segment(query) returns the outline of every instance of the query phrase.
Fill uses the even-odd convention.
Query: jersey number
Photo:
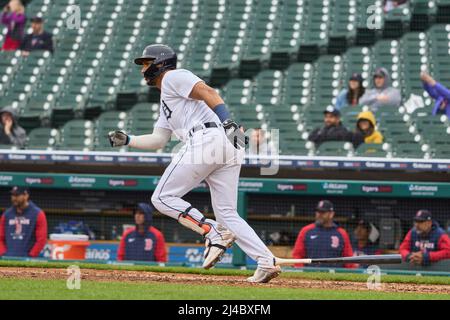
[[[172,112],[164,101],[163,99],[162,101],[162,109],[167,120],[169,120],[171,118]]]

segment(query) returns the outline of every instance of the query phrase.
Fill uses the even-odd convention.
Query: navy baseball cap
[[[371,226],[371,223],[368,221],[364,219],[360,219],[359,221],[358,219],[357,225],[359,225],[365,227],[365,228],[370,230]]]
[[[28,188],[24,187],[15,186],[11,189],[10,194],[13,195],[18,195],[29,194],[29,192]]]
[[[333,203],[328,200],[320,200],[316,208],[316,211],[321,212],[325,212],[334,211],[334,208]]]
[[[414,221],[419,222],[430,221],[432,220],[432,216],[430,211],[428,210],[419,210],[416,214],[414,218]]]
[[[362,75],[358,73],[353,73],[350,78],[349,80],[355,80],[359,82],[362,82],[363,80]]]
[[[380,77],[385,78],[386,76],[387,75],[383,72],[382,68],[378,68],[375,72],[373,76],[374,78],[376,77]]]
[[[33,17],[29,20],[32,22],[37,23],[43,23],[43,19],[44,18],[40,17],[35,16],[37,17]]]
[[[326,114],[329,113],[339,117],[341,115],[340,111],[332,106],[328,106],[324,112],[322,113]]]

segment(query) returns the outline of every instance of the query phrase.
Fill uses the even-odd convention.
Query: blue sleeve
[[[437,99],[439,98],[439,96],[434,87],[430,86],[428,83],[424,82],[423,81],[423,86],[424,90],[428,92],[428,93],[432,98]]]
[[[224,104],[219,104],[213,108],[214,113],[215,112],[222,123],[231,118],[231,116],[226,105]]]
[[[449,100],[450,100],[450,90],[446,88],[446,87],[439,83],[435,83],[437,84],[434,87],[435,91],[440,95],[444,97]]]
[[[338,96],[336,100],[335,107],[337,110],[341,110],[342,109],[346,106],[347,106],[346,95],[347,97],[347,90],[342,90],[340,94]]]

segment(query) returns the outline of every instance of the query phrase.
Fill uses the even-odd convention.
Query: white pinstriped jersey
[[[177,70],[168,71],[163,78],[161,86],[160,117],[154,126],[171,130],[181,141],[186,141],[188,133],[194,126],[208,122],[212,122],[221,123],[218,117],[205,102],[188,98],[195,84],[204,80],[202,80],[191,72],[184,69],[175,69]]]

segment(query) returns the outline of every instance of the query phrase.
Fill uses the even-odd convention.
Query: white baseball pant
[[[244,150],[237,150],[228,140],[222,128],[210,128],[195,132],[192,136],[174,157],[162,176],[151,198],[153,204],[158,211],[177,220],[181,214],[192,205],[181,198],[204,181],[209,185],[213,209],[216,220],[206,219],[205,221],[212,226],[211,232],[217,232],[215,226],[219,223],[231,231],[237,238],[236,242],[245,253],[257,262],[259,267],[266,268],[273,267],[273,255],[251,227],[239,215],[237,211],[238,184],[241,165],[244,155]],[[198,222],[205,218],[199,210],[192,208],[188,214]]]

